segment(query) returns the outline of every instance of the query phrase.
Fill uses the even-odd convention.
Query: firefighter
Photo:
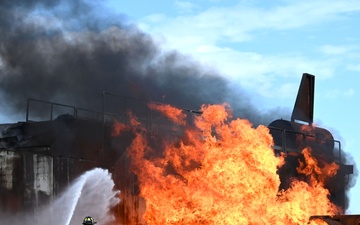
[[[84,219],[82,224],[87,225],[93,225],[97,223],[98,222],[95,222],[93,218],[89,216],[86,216]]]

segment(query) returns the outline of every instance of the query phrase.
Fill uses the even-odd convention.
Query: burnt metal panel
[[[315,76],[307,73],[304,73],[300,84],[297,96],[291,117],[291,121],[293,122],[298,121],[302,121],[308,123],[310,126],[313,122],[314,106],[314,92],[315,80]]]

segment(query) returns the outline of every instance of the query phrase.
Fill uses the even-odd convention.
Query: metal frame
[[[65,108],[69,108],[73,110],[73,112],[72,116],[74,116],[74,118],[82,118],[84,117],[79,117],[79,112],[89,112],[94,114],[95,115],[94,119],[99,120],[101,115],[101,113],[93,110],[90,110],[73,106],[64,104],[47,101],[36,99],[30,98],[27,100],[26,117],[26,122],[30,122],[31,120],[29,119],[30,115],[31,105],[32,102],[42,103],[45,104],[50,105],[49,118],[49,120],[54,120],[54,106],[59,106]],[[90,119],[92,118],[87,118]]]
[[[321,140],[315,136],[313,135],[304,134],[304,133],[287,130],[282,129],[280,128],[267,126],[271,130],[277,130],[282,132],[282,146],[270,146],[275,150],[277,150],[285,153],[290,152],[299,152],[299,150],[297,149],[288,148],[287,146],[286,139],[286,134],[288,133],[301,135],[303,136],[303,140],[306,141],[306,137],[313,138],[317,140]],[[337,140],[329,139],[321,139],[323,141],[329,141],[334,142],[334,147],[332,150],[335,154],[334,150],[336,149],[335,147],[335,143],[337,143],[338,147],[338,157],[334,156],[335,159],[338,159],[338,162],[341,166],[342,162],[341,147],[341,142]]]

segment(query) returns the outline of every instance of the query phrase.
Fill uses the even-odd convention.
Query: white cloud
[[[358,64],[352,64],[347,67],[348,70],[359,71],[360,73],[360,63],[356,63]]]
[[[276,96],[280,98],[288,98],[290,95],[292,99],[293,99],[297,92],[299,87],[299,82],[296,82],[292,83],[285,83],[281,85],[277,88],[277,94]]]
[[[303,72],[316,73],[317,79],[324,79],[334,75],[341,59],[336,58],[337,54],[344,54],[355,49],[355,46],[337,45],[324,45],[318,49],[321,53],[336,57],[322,58],[311,58],[310,56],[295,52],[266,54],[259,49],[251,51],[241,49],[236,43],[250,43],[259,32],[280,31],[297,31],[301,28],[311,27],[327,22],[332,22],[346,18],[347,13],[360,11],[360,1],[329,1],[319,0],[317,1],[285,1],[285,4],[274,7],[265,7],[239,3],[231,7],[212,7],[199,13],[188,16],[182,16],[168,17],[156,15],[151,15],[142,19],[141,22],[146,32],[151,33],[157,40],[163,44],[165,49],[176,49],[185,54],[189,54],[206,65],[219,71],[234,82],[241,82],[241,85],[266,97],[280,96],[285,98],[290,95],[296,94],[297,88],[293,89],[294,83],[298,84],[298,79]],[[278,80],[286,78],[286,83]],[[281,44],[281,40],[277,44]]]
[[[326,92],[325,95],[326,98],[331,99],[347,97],[353,97],[355,94],[355,90],[353,88],[349,88],[347,89],[333,89]]]
[[[196,7],[197,6],[193,3],[188,1],[184,1],[176,0],[174,3],[175,6],[177,10],[181,13],[189,13],[193,11]]]
[[[227,41],[238,42],[250,40],[253,36],[253,32],[260,29],[265,29],[280,30],[293,29],[306,26],[311,26],[327,21],[332,21],[340,17],[345,13],[359,11],[360,9],[360,1],[298,1],[292,4],[269,8],[252,7],[239,3],[232,7],[212,7],[200,13],[185,17],[179,16],[156,22],[148,20],[151,16],[145,18],[140,22],[145,23],[151,23],[150,29],[146,30],[152,33],[166,33],[169,39],[175,44],[179,42],[179,38],[191,36],[198,40],[197,45],[204,42],[214,44],[223,40]]]
[[[358,46],[340,45],[324,45],[319,48],[319,49],[321,53],[328,55],[336,55],[347,54],[352,52],[358,50],[359,47]]]
[[[148,16],[145,18],[147,22],[152,23],[159,23],[163,22],[168,19],[165,14],[158,13],[156,14],[152,14]]]

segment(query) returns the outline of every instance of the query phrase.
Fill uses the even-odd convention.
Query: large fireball
[[[280,180],[277,170],[284,164],[284,155],[276,156],[272,148],[273,141],[267,127],[261,125],[254,129],[249,121],[242,119],[232,119],[230,106],[224,104],[203,106],[201,110],[202,114],[194,117],[190,125],[186,125],[186,115],[172,106],[158,106],[150,105],[151,108],[162,112],[175,123],[182,126],[182,137],[170,139],[156,139],[146,131],[133,125],[135,137],[128,151],[131,161],[131,169],[138,177],[140,192],[146,203],[146,210],[143,219],[150,225],[160,225],[171,224],[184,225],[207,224],[215,225],[264,224],[308,224],[311,215],[332,215],[337,213],[337,208],[328,199],[329,192],[323,186],[324,177],[327,173],[323,172],[320,180],[308,182],[293,179],[288,190],[279,190]],[[312,171],[317,172],[317,160],[311,160],[311,149],[307,149],[304,153],[307,159],[299,169],[311,177]],[[321,220],[313,220],[309,224],[326,224]],[[332,168],[330,175],[335,174]],[[307,162],[312,162],[309,168]]]

